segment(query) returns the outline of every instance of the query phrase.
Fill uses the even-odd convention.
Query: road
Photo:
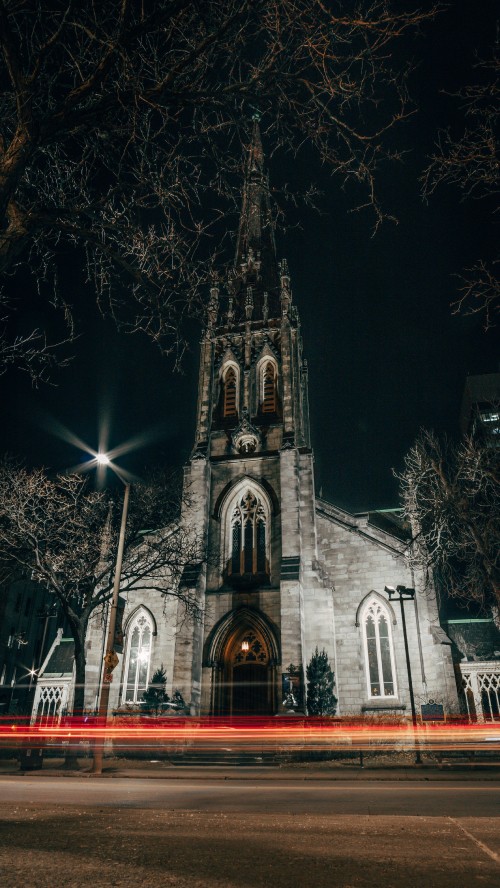
[[[418,888],[467,888],[472,885],[498,888],[500,881],[500,790],[498,784],[485,781],[407,782],[273,780],[272,774],[261,780],[80,779],[13,777],[0,778],[0,884],[6,888],[80,888],[86,881],[94,887],[107,886],[198,888],[324,888]]]

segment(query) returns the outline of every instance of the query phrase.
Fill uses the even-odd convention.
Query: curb
[[[284,781],[303,782],[325,781],[330,782],[359,781],[397,781],[444,782],[452,780],[500,781],[500,767],[488,765],[452,766],[443,768],[425,767],[417,769],[387,768],[373,768],[306,771],[254,766],[241,766],[237,768],[214,766],[206,766],[199,768],[173,766],[158,770],[133,769],[121,768],[105,770],[101,775],[94,775],[87,769],[77,770],[52,769],[28,770],[0,769],[0,778],[28,777],[33,778],[112,779],[149,779],[211,781],[258,781],[271,779]]]

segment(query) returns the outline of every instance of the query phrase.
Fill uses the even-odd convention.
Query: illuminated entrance
[[[233,716],[274,714],[277,709],[277,691],[276,682],[278,655],[275,631],[261,611],[247,607],[242,607],[230,613],[219,622],[207,640],[205,664],[212,666],[211,714]]]

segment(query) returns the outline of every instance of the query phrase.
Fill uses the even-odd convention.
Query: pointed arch
[[[375,597],[386,607],[391,617],[392,625],[397,625],[397,621],[394,609],[390,601],[375,590],[372,590],[365,595],[359,604],[356,612],[355,625],[357,628],[360,624],[360,617],[364,607],[370,598]]]
[[[239,395],[239,367],[234,361],[227,361],[222,365],[220,378],[221,382],[221,410],[223,418],[238,417]]]
[[[156,625],[152,613],[145,606],[141,605],[136,608],[127,621],[125,635],[125,648],[122,695],[122,702],[133,704],[140,702],[149,682],[153,642],[153,638],[156,633]]]
[[[368,698],[389,698],[394,699],[397,695],[396,668],[391,624],[395,624],[394,613],[388,602],[375,591],[366,596],[358,610],[357,619],[357,625],[361,626]]]
[[[223,516],[223,512],[229,496],[238,489],[244,486],[247,481],[251,484],[258,484],[268,498],[273,516],[279,515],[280,509],[280,503],[275,491],[268,481],[264,478],[257,479],[245,474],[242,478],[238,478],[227,483],[217,498],[215,503],[212,517],[217,521],[221,521]]]
[[[139,611],[143,610],[146,611],[152,623],[153,629],[153,637],[157,636],[158,632],[157,627],[157,623],[153,613],[143,604],[139,604],[134,608],[130,612],[125,619],[123,626],[123,632],[124,636],[126,635],[131,622],[135,617]]]
[[[244,605],[227,613],[218,621],[211,631],[205,642],[203,656],[203,666],[211,666],[223,664],[225,651],[232,637],[240,631],[245,632],[252,630],[261,635],[267,646],[270,662],[274,665],[278,665],[281,661],[281,656],[278,639],[278,630],[265,614],[257,608],[253,608],[248,605]]]
[[[273,415],[278,412],[278,367],[276,359],[266,350],[266,354],[263,355],[257,365],[258,408],[258,411],[262,414]]]
[[[221,535],[222,569],[225,576],[235,578],[264,578],[270,575],[270,550],[272,503],[264,487],[248,477],[244,477],[228,491],[221,508]]]

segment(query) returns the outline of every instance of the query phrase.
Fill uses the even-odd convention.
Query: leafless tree
[[[378,165],[397,156],[385,144],[386,131],[412,111],[408,103],[405,65],[391,60],[392,46],[435,14],[435,9],[406,11],[401,1],[361,0],[356,5],[310,0],[107,0],[79,3],[69,0],[0,0],[0,273],[11,275],[28,266],[37,282],[50,278],[55,259],[64,248],[83,250],[88,281],[102,311],[113,315],[121,329],[146,332],[164,351],[179,355],[184,348],[181,320],[198,309],[199,281],[206,279],[217,240],[217,222],[233,201],[232,175],[240,167],[241,145],[248,136],[248,120],[258,108],[271,145],[296,152],[305,141],[315,146],[319,159],[344,181],[353,180],[365,188],[360,204],[373,207],[376,225],[384,217],[374,188]],[[54,299],[71,315],[71,295],[56,291]]]
[[[465,438],[456,445],[446,441],[441,443],[434,433],[423,431],[406,458],[404,471],[399,477],[405,515],[415,534],[409,553],[413,564],[423,569],[429,585],[435,579],[447,595],[486,605],[499,605],[500,599],[500,449],[494,435],[476,434]]]
[[[500,47],[497,41],[490,59],[479,61],[476,66],[480,82],[467,87],[456,94],[464,116],[464,127],[459,136],[449,129],[440,133],[435,152],[432,156],[423,176],[423,188],[425,197],[432,195],[438,186],[445,184],[455,186],[461,190],[463,199],[482,199],[492,203],[493,212],[498,212],[498,197],[500,193],[500,149],[499,134],[500,112]],[[459,288],[460,296],[453,305],[456,313],[483,314],[486,329],[494,325],[500,309],[500,282],[498,271],[500,260],[497,256],[491,262],[481,257],[469,268],[464,271]]]
[[[112,597],[117,533],[120,516],[120,506],[107,494],[90,490],[88,480],[79,475],[60,476],[50,479],[43,469],[27,470],[5,458],[0,465],[0,571],[5,581],[10,576],[27,575],[44,586],[59,603],[71,629],[75,645],[76,680],[74,706],[76,712],[83,711],[85,683],[85,641],[89,620],[93,612]],[[200,563],[200,542],[187,531],[178,518],[181,490],[178,474],[158,473],[147,482],[133,485],[126,535],[121,583],[121,591],[157,589],[166,596],[174,596],[182,602],[188,615],[195,620],[200,616],[199,604],[179,582],[184,567]]]
[[[0,312],[4,311],[0,318],[0,375],[13,365],[18,369],[28,373],[33,382],[48,381],[55,366],[62,367],[69,363],[69,358],[62,358],[58,350],[64,343],[60,342],[49,344],[45,333],[40,329],[32,329],[25,335],[19,335],[9,336],[9,313],[13,307],[0,292]]]

